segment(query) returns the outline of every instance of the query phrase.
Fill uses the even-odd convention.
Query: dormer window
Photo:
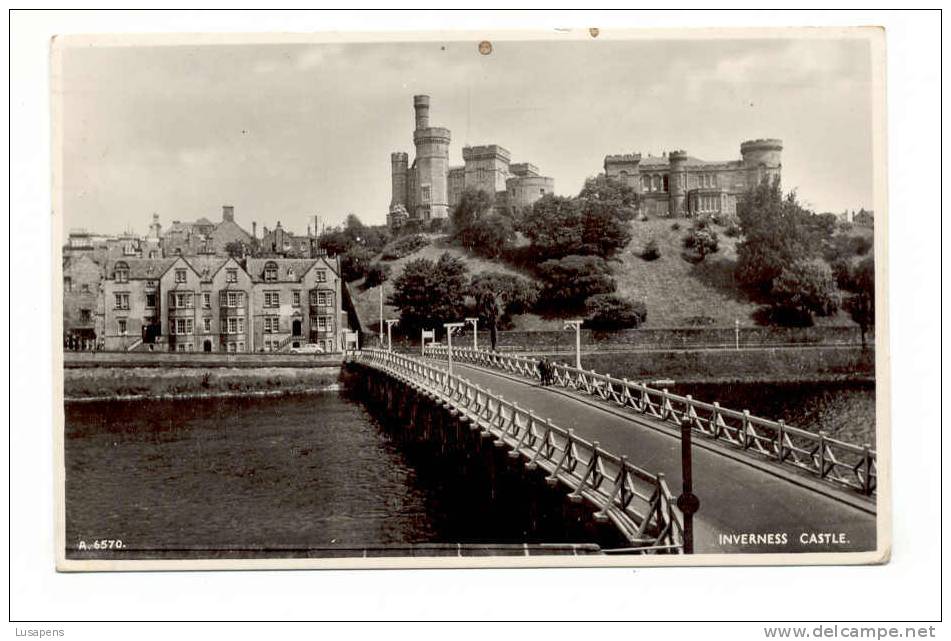
[[[295,280],[295,273],[293,269],[294,268],[288,268],[287,273],[287,278],[290,280]]]
[[[264,280],[267,282],[273,282],[277,281],[278,277],[278,268],[276,263],[272,262],[268,262],[265,266],[264,273]]]
[[[129,276],[129,269],[127,263],[123,262],[118,262],[115,266],[115,281],[119,283],[123,283],[128,282]]]
[[[175,269],[175,283],[183,283],[187,282],[187,271],[184,269]]]

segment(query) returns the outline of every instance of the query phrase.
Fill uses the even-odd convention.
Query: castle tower
[[[415,169],[415,218],[425,221],[431,219],[448,217],[448,181],[450,132],[447,128],[429,127],[429,95],[415,95],[414,100],[416,127],[414,134],[414,142],[416,150]]]
[[[407,206],[407,185],[408,155],[404,152],[395,152],[391,154],[392,176],[392,196],[390,206],[391,209],[399,205]]]
[[[686,211],[685,205],[686,197],[686,179],[685,164],[688,156],[684,150],[676,150],[670,152],[668,156],[669,166],[668,188],[669,190],[669,215],[676,217],[685,215]]]
[[[772,180],[777,178],[781,179],[781,153],[783,148],[782,141],[778,139],[757,139],[741,143],[741,154],[743,163],[747,170],[748,183],[751,187],[760,184],[764,177]]]

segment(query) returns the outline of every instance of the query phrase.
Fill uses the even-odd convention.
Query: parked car
[[[309,343],[303,345],[299,347],[294,347],[289,350],[291,354],[313,354],[324,353],[324,350],[317,344],[313,343]]]

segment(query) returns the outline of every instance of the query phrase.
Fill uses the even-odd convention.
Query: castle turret
[[[766,177],[772,180],[777,178],[781,179],[781,153],[783,148],[782,141],[778,139],[757,139],[741,143],[741,154],[743,163],[747,170],[751,184],[759,184]]]
[[[427,95],[414,95],[414,103],[416,126],[416,130],[429,128],[429,113],[430,97]]]
[[[390,206],[392,208],[398,205],[406,206],[407,202],[407,185],[408,155],[404,152],[395,152],[391,154],[392,178],[392,196]]]
[[[607,177],[620,182],[634,188],[640,192],[639,165],[641,158],[641,154],[636,154],[629,154],[609,155],[604,158],[604,170]]]
[[[416,219],[425,220],[448,217],[448,180],[450,132],[447,128],[429,127],[429,96],[418,95],[413,97],[416,116],[416,129],[414,133],[414,142],[416,149],[415,172],[415,199]]]
[[[686,188],[686,179],[685,164],[687,160],[687,153],[683,150],[676,150],[670,152],[668,156],[669,166],[668,184],[669,194],[669,212],[671,216],[681,216],[685,215]]]

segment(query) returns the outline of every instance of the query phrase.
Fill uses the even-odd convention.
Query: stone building
[[[99,307],[102,267],[94,259],[90,252],[63,256],[63,324],[64,348],[71,350],[90,350],[96,348],[98,339],[102,334],[102,313]]]
[[[749,188],[765,179],[781,178],[781,163],[782,141],[777,139],[760,139],[743,142],[740,147],[741,159],[725,161],[705,161],[689,156],[682,149],[658,156],[643,157],[640,153],[605,156],[604,171],[607,176],[631,186],[639,191],[641,199],[641,212],[653,216],[694,216],[699,214],[731,216],[735,214],[737,200]]]
[[[449,167],[450,130],[438,127],[430,127],[429,120],[430,97],[418,94],[414,98],[415,120],[414,142],[417,154],[410,166],[407,152],[391,153],[392,193],[387,221],[390,228],[397,228],[409,221],[423,223],[447,217],[466,189],[478,189],[490,194],[494,198],[497,209],[529,206],[542,195],[554,192],[554,182],[552,178],[539,175],[537,167],[528,163],[510,164],[511,154],[507,149],[495,144],[463,147],[462,152],[464,165]]]
[[[173,221],[170,227],[163,234],[158,219],[158,215],[154,214],[148,238],[160,238],[164,257],[203,255],[224,257],[228,256],[227,246],[233,242],[239,242],[250,248],[252,241],[252,236],[234,221],[234,206],[224,205],[222,209],[222,221],[215,223],[204,217],[192,222]]]
[[[316,259],[260,258],[247,259],[247,270],[252,282],[253,351],[278,351],[308,343],[318,344],[324,352],[338,351],[340,347],[342,284],[340,273],[339,259],[324,256]]]
[[[102,311],[102,348],[108,350],[238,352],[283,351],[312,342],[326,352],[339,351],[346,320],[341,314],[342,286],[338,259],[323,257],[317,259],[253,258],[247,260],[247,268],[235,259],[210,256],[179,257],[164,259],[121,259],[110,262],[107,267],[98,303]]]

